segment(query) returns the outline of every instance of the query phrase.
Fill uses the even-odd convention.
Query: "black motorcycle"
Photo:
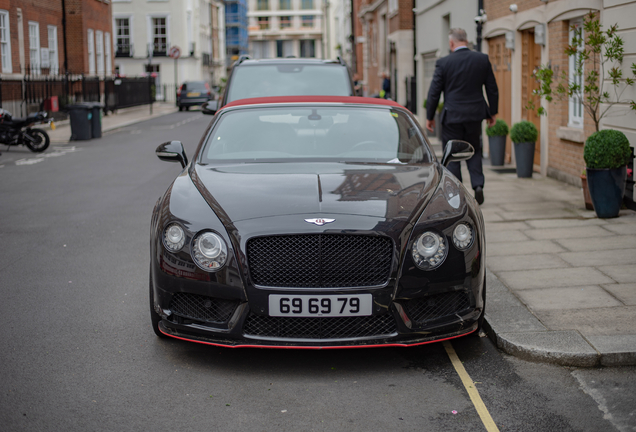
[[[35,124],[50,123],[53,130],[55,125],[52,120],[47,119],[47,113],[43,111],[29,114],[26,118],[13,118],[10,112],[0,109],[0,143],[10,146],[19,145],[25,145],[32,151],[37,153],[45,151],[50,146],[50,139],[47,133],[41,129],[30,127]]]

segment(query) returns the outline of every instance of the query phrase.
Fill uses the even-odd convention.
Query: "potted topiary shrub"
[[[513,125],[510,131],[510,136],[514,146],[517,176],[521,178],[532,178],[534,160],[535,144],[538,136],[538,132],[535,125],[529,121],[521,121]]]
[[[507,123],[502,119],[497,119],[494,125],[486,129],[486,133],[489,138],[489,150],[491,162],[491,165],[496,166],[500,166],[504,165],[506,137],[508,135],[509,129]]]
[[[586,165],[587,181],[595,212],[599,218],[610,218],[618,216],[621,206],[625,189],[627,166],[631,153],[628,139],[621,131],[608,129],[596,132],[587,139],[584,148],[584,158]]]

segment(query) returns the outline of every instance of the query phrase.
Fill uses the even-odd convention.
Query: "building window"
[[[303,58],[314,58],[315,56],[315,40],[300,40],[300,57]]]
[[[39,27],[39,23],[35,22],[29,22],[29,43],[30,65],[30,72],[40,73],[40,48]]]
[[[48,34],[48,40],[49,62],[49,68],[50,74],[54,75],[59,73],[58,50],[57,31],[57,27],[52,25],[47,26]]]
[[[291,0],[279,0],[279,10],[291,10]]]
[[[265,30],[269,29],[269,17],[258,17],[258,25],[260,30]]]
[[[301,0],[301,9],[306,10],[310,10],[314,9],[313,0]]]
[[[252,44],[253,54],[253,58],[258,59],[269,58],[269,41],[254,41]]]
[[[118,18],[115,20],[116,42],[116,57],[130,57],[132,54],[132,49],[130,29],[130,18]]]
[[[257,0],[257,10],[262,11],[270,10],[269,9],[269,0]]]
[[[306,15],[301,17],[302,23],[302,27],[305,28],[313,28],[314,26],[314,16],[312,15]]]
[[[11,73],[12,71],[11,53],[10,38],[9,15],[7,11],[2,10],[0,13],[0,60],[2,64],[2,72],[7,73]]]
[[[281,16],[280,15],[279,20],[280,29],[284,29],[291,28],[292,26],[292,17],[290,16]]]
[[[584,113],[582,101],[583,89],[584,84],[583,80],[584,64],[581,63],[581,52],[584,48],[583,43],[583,30],[581,20],[570,21],[569,42],[571,45],[575,42],[579,42],[578,47],[577,54],[569,57],[569,80],[570,84],[576,84],[580,88],[573,96],[569,98],[569,116],[568,127],[583,128],[583,113]]]
[[[103,32],[99,30],[95,32],[96,42],[96,47],[97,73],[102,75],[104,72],[104,53],[103,47],[104,43],[103,36]]]
[[[276,41],[277,51],[277,55],[275,55],[279,58],[285,58],[289,56],[293,56],[293,41],[291,40],[278,40]]]
[[[92,29],[88,29],[87,33],[88,51],[89,70],[89,74],[95,74],[96,68],[95,60],[94,43],[94,32]]]
[[[105,73],[109,76],[112,72],[112,68],[111,45],[111,35],[108,31],[104,35],[105,42],[104,49],[105,47],[104,53],[105,51]]]
[[[166,56],[168,48],[167,29],[167,24],[166,26],[167,18],[165,17],[161,17],[159,18],[152,18],[153,52],[153,56]]]

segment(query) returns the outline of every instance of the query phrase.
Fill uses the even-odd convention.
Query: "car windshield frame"
[[[418,124],[407,111],[398,107],[369,105],[346,104],[342,105],[326,104],[305,104],[277,105],[260,105],[240,106],[221,111],[202,140],[196,157],[197,165],[219,165],[253,163],[291,163],[314,162],[337,162],[371,164],[407,165],[429,164],[436,161],[436,157]],[[399,149],[406,145],[414,149],[412,154],[400,153],[388,157],[388,151],[372,151],[362,148],[356,153],[349,150],[339,154],[319,155],[321,154],[308,155],[296,154],[282,157],[283,153],[277,153],[273,150],[268,150],[271,157],[231,157],[213,158],[214,147],[224,144],[218,131],[225,133],[222,129],[226,127],[234,133],[260,133],[259,137],[264,136],[263,131],[258,129],[241,127],[233,127],[232,123],[224,124],[234,115],[233,124],[239,120],[247,120],[249,115],[271,118],[276,115],[290,117],[284,121],[275,123],[287,123],[285,130],[294,129],[299,145],[315,138],[313,145],[317,146],[316,142],[332,142],[334,138],[327,136],[331,131],[338,140],[338,134],[333,128],[325,130],[315,125],[305,129],[300,127],[301,117],[307,126],[307,119],[315,118],[309,122],[320,123],[323,115],[327,121],[329,116],[325,115],[325,111],[342,110],[349,113],[358,113],[362,110],[368,110],[369,115],[378,116],[384,113],[396,120],[396,128],[398,143],[390,144],[396,147],[390,150],[397,153]],[[279,142],[287,142],[279,139],[283,131],[274,131]],[[411,144],[404,144],[403,136],[408,136],[407,140],[413,140]],[[341,130],[345,129],[354,130],[346,125],[342,125]],[[367,134],[374,133],[367,128],[362,128]],[[312,114],[298,116],[299,111]],[[378,123],[367,120],[367,126]],[[245,137],[244,142],[256,142]],[[349,134],[343,139],[352,139]],[[300,117],[296,123],[295,117]]]
[[[353,90],[351,86],[349,73],[346,67],[337,64],[265,63],[264,64],[242,65],[232,72],[231,81],[228,85],[226,103],[248,98],[278,96],[353,96]],[[294,81],[290,79],[305,73],[302,79]]]

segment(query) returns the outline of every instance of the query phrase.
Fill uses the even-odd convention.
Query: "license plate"
[[[269,295],[269,315],[281,317],[338,317],[361,316],[368,316],[372,314],[372,294],[340,295],[275,295]]]
[[[50,125],[51,129],[54,130],[56,129],[55,123],[52,121],[51,120]]]
[[[200,92],[189,92],[188,94],[187,92],[187,97],[196,97],[200,96]]]

